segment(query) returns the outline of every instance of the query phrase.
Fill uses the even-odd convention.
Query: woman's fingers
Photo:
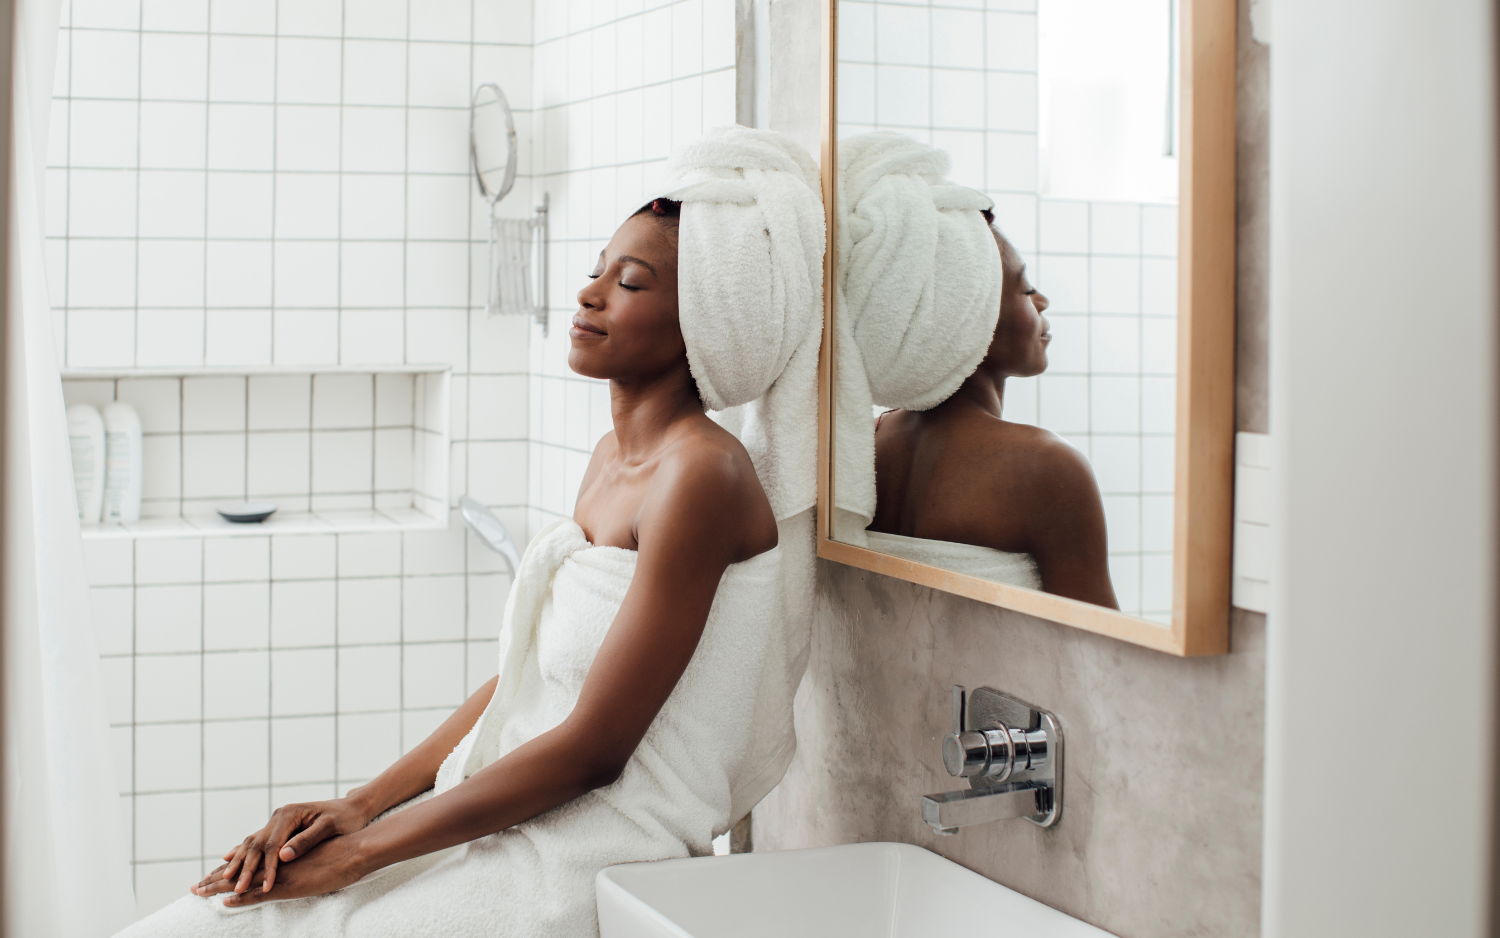
[[[260,866],[263,854],[259,841],[251,843],[248,847],[240,875],[235,885],[234,892],[243,893],[249,888],[255,873]]]
[[[303,854],[333,834],[335,825],[328,817],[322,815],[312,825],[289,840],[280,850],[279,857],[282,861],[290,861]]]
[[[223,872],[228,864],[222,864],[212,871],[190,889],[190,891],[196,894],[208,894],[202,891],[213,885],[223,882]]]
[[[238,874],[251,838],[247,837],[245,841],[235,847],[230,853],[228,861],[222,870],[222,879],[233,880]]]

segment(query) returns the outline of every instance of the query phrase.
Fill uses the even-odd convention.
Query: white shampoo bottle
[[[106,476],[106,450],[104,422],[97,408],[89,404],[72,404],[67,410],[69,438],[80,522],[86,526],[100,523]]]
[[[115,402],[103,406],[102,413],[106,439],[107,465],[103,512],[103,520],[108,523],[133,523],[140,519],[142,483],[142,432],[139,417],[135,409],[129,404]]]

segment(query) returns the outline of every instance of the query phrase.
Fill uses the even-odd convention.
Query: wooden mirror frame
[[[1172,621],[1166,626],[1099,606],[947,570],[832,540],[832,389],[837,229],[835,170],[837,166],[837,46],[838,0],[824,0],[821,166],[827,233],[824,267],[825,318],[820,357],[817,552],[820,557],[1180,656],[1219,654],[1228,652],[1233,514],[1235,315],[1235,140],[1236,0],[1180,0],[1180,167],[1178,253],[1178,344],[1175,449]]]

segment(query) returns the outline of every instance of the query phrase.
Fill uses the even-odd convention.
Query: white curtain
[[[60,9],[59,0],[14,0],[8,240],[8,276],[5,314],[3,520],[4,762],[4,927],[11,938],[107,938],[134,919],[132,880],[115,778],[75,500],[58,361],[54,349],[41,226],[41,206]]]

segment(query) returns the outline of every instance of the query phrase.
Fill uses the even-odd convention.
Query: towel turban
[[[875,513],[873,406],[928,410],[952,395],[984,358],[998,320],[1004,278],[997,244],[981,212],[994,204],[985,194],[947,181],[951,161],[945,152],[898,133],[872,132],[839,140],[838,233],[835,530],[839,539],[863,544],[863,530]]]
[[[678,234],[678,313],[690,367],[706,407],[735,432],[747,449],[778,521],[799,513],[816,503],[816,454],[817,362],[822,324],[824,224],[818,169],[804,149],[788,137],[774,132],[735,126],[718,128],[676,152],[668,165],[668,184],[661,196],[682,202]]]

